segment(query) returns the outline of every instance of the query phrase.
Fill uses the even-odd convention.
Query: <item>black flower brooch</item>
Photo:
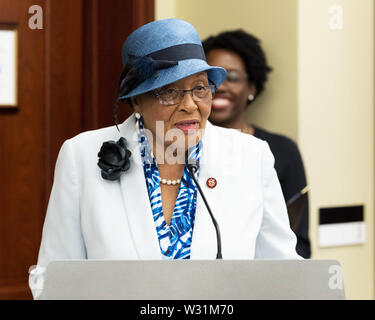
[[[98,154],[99,159],[98,164],[101,170],[101,175],[104,179],[113,181],[119,179],[121,174],[126,171],[130,168],[130,159],[131,153],[126,147],[126,139],[122,137],[116,142],[110,141],[104,142]]]

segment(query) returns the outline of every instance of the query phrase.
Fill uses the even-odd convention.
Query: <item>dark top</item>
[[[275,158],[275,168],[280,182],[284,197],[286,202],[293,196],[307,186],[305,173],[302,159],[297,146],[292,140],[282,135],[271,133],[265,130],[255,126],[254,126],[254,136],[267,142]],[[297,237],[297,243],[296,250],[299,255],[305,258],[310,258],[311,254],[310,242],[308,235],[308,196],[307,196],[302,208],[299,223],[294,231]]]

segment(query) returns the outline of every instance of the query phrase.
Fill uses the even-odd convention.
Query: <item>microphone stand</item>
[[[217,254],[216,259],[222,259],[221,246],[221,238],[219,226],[210,208],[201,188],[194,174],[196,171],[197,173],[198,168],[196,164],[188,164],[188,168],[193,179],[204,202],[207,209],[209,213],[213,223],[216,231],[217,243]]]

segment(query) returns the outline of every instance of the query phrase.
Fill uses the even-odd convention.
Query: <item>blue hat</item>
[[[177,19],[167,19],[151,22],[139,28],[129,35],[124,44],[122,50],[122,58],[125,68],[122,76],[120,80],[120,95],[119,99],[124,99],[154,90],[200,72],[206,71],[209,79],[218,87],[224,80],[226,76],[226,70],[220,67],[210,66],[207,64],[204,52],[200,38],[194,27],[189,23],[185,21]]]

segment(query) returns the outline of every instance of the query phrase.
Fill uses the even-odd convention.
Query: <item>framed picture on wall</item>
[[[18,104],[17,75],[18,64],[17,57],[18,57],[17,52],[18,40],[17,27],[8,25],[2,25],[0,22],[0,108],[16,108]]]

